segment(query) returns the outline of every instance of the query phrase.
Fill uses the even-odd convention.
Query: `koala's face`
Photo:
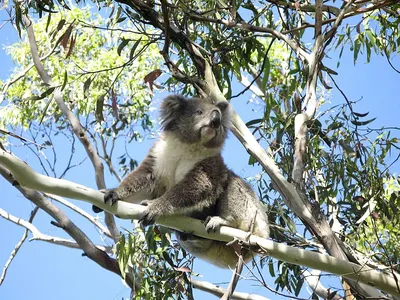
[[[216,105],[200,99],[194,98],[190,100],[178,95],[174,95],[166,98],[161,105],[161,124],[166,132],[170,132],[181,141],[185,143],[192,144],[197,143],[209,148],[218,147],[222,146],[225,140],[230,123],[229,103],[223,102]]]

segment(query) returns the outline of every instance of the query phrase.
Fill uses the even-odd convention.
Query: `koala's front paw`
[[[207,233],[214,232],[215,232],[223,225],[227,225],[224,223],[226,223],[223,219],[217,216],[211,217],[212,216],[208,216],[204,222]]]
[[[99,213],[103,211],[104,210],[94,205],[92,205],[92,211],[95,213]],[[105,189],[100,189],[99,191],[104,194],[105,193],[109,190]]]
[[[143,226],[154,224],[154,221],[157,219],[158,215],[156,212],[154,208],[154,206],[151,200],[142,200],[144,201],[140,202],[140,205],[146,206],[146,208],[139,218],[139,223],[143,224]]]
[[[120,198],[117,193],[114,189],[111,189],[106,192],[104,196],[104,201],[107,205],[107,203],[111,203],[111,205],[114,205]]]
[[[147,226],[153,224],[154,224],[155,220],[159,217],[160,214],[156,211],[150,208],[152,207],[148,206],[139,218],[139,223],[143,224],[143,226]]]

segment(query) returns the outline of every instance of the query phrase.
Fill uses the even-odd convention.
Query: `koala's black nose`
[[[221,112],[220,114],[219,110],[213,110],[211,114],[211,120],[210,125],[212,128],[216,128],[220,127],[221,123]]]

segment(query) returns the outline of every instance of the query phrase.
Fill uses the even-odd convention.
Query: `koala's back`
[[[217,215],[231,223],[230,226],[252,233],[261,237],[268,238],[269,234],[268,218],[266,212],[254,191],[248,183],[231,171],[229,171],[227,187],[225,191],[224,196],[218,203],[217,208]]]
[[[206,227],[210,226],[213,230],[223,225],[240,229],[264,238],[269,238],[269,227],[268,218],[264,208],[253,190],[249,184],[226,167],[221,158],[218,160],[206,160],[200,163],[207,172],[210,178],[215,178],[218,182],[218,190],[215,194],[215,205],[205,210],[200,210],[194,213],[188,215],[202,220],[211,219]],[[180,243],[183,247],[194,255],[215,265],[224,268],[234,268],[238,259],[238,255],[233,247],[227,246],[225,242],[203,239],[199,237],[177,232],[177,237]],[[246,262],[252,259],[253,255],[249,250],[244,252],[244,261]]]

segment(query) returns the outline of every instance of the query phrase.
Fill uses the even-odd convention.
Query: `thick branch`
[[[48,197],[62,204],[67,207],[76,212],[85,218],[99,229],[105,235],[111,238],[113,238],[112,237],[109,231],[103,224],[99,222],[97,218],[94,217],[82,209],[59,196],[51,194],[44,194]]]
[[[29,186],[23,187],[16,182],[19,178],[22,175],[22,177],[33,175],[43,176],[46,180],[51,179],[36,173],[21,161],[2,150],[0,156],[5,159],[4,153],[10,158],[14,158],[14,162],[20,162],[16,172],[11,168],[7,169],[7,164],[1,164],[0,169],[0,174],[12,184],[28,199],[54,218],[57,222],[79,245],[88,257],[104,268],[121,276],[120,270],[116,260],[108,256],[105,252],[98,249],[79,227],[78,227],[60,210],[52,203],[41,194],[35,190],[29,188]],[[18,173],[18,169],[21,171],[28,171],[28,174],[25,175]],[[132,282],[130,281],[127,283],[132,287]],[[15,177],[14,178],[14,173],[20,175]],[[60,182],[57,183],[59,186]]]
[[[323,286],[321,282],[321,276],[320,278],[321,272],[319,271],[313,270],[310,272],[304,269],[303,274],[304,278],[314,293],[318,295],[320,297],[324,299],[340,300],[344,300],[343,297],[342,297],[337,294],[336,293],[333,297],[331,291]]]
[[[207,233],[202,221],[182,216],[174,216],[172,217],[162,217],[157,220],[158,224],[180,231],[191,232],[198,236],[210,239],[230,242],[234,238],[244,241],[248,240],[250,245],[258,247],[270,256],[283,261],[332,273],[371,285],[400,298],[400,292],[392,275],[382,274],[366,266],[362,266],[337,258],[291,247],[252,235],[248,238],[248,233],[237,229],[223,226],[215,233]],[[25,163],[3,150],[0,150],[0,164],[10,170],[19,184],[25,187],[63,196],[87,201],[123,218],[132,219],[138,218],[143,210],[141,206],[120,201],[112,207],[103,204],[103,194],[98,191],[61,179],[52,178],[36,173]],[[98,259],[94,254],[101,252],[102,258],[109,263],[111,259],[95,247],[78,228],[70,229],[66,231],[75,238],[84,250],[89,246],[91,256]],[[42,196],[42,200],[34,202],[39,206],[54,217],[63,227],[74,223],[67,221],[60,217],[61,212],[55,213],[56,207],[49,209],[50,202]],[[18,187],[25,191],[29,189]],[[48,204],[42,205],[45,200]]]
[[[191,282],[194,288],[210,293],[218,297],[221,297],[226,291],[226,289],[220,287],[212,284],[208,282],[196,280],[192,278]],[[268,300],[268,298],[263,297],[259,295],[238,292],[234,292],[231,297],[231,299],[244,300]]]

